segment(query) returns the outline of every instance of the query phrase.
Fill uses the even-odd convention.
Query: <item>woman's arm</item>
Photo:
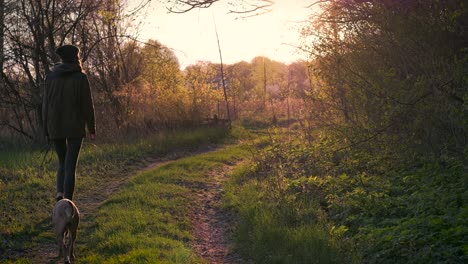
[[[95,113],[93,100],[91,91],[88,79],[86,75],[84,75],[84,79],[82,93],[83,102],[82,100],[83,106],[82,104],[83,109],[82,109],[85,116],[85,119],[87,127],[92,139],[94,139],[96,132],[95,117]]]

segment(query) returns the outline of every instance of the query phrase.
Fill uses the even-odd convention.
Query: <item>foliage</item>
[[[465,169],[460,161],[455,159],[443,164],[419,157],[416,164],[402,161],[408,158],[400,153],[401,162],[395,166],[396,159],[379,156],[380,149],[372,146],[332,151],[337,143],[325,138],[317,139],[313,145],[307,147],[299,141],[289,142],[273,133],[269,146],[255,155],[254,163],[238,172],[231,181],[228,190],[227,203],[238,211],[240,221],[237,231],[240,251],[259,262],[266,259],[280,263],[299,263],[307,256],[311,262],[318,256],[309,255],[311,251],[324,253],[327,258],[317,259],[318,263],[339,262],[343,259],[353,260],[360,263],[461,263],[467,260],[468,255],[466,251],[468,233],[467,210],[468,192]],[[301,229],[301,243],[310,242],[308,246],[294,244],[294,233]],[[287,252],[282,250],[283,245],[292,245]],[[320,244],[316,240],[327,241]],[[330,246],[324,249],[323,244]],[[278,245],[280,240],[285,242]]]
[[[311,20],[311,26],[303,31],[310,40],[311,56],[310,71],[311,89],[304,91],[304,100],[309,108],[309,126],[300,123],[301,141],[273,140],[272,148],[259,156],[253,175],[269,186],[271,193],[278,197],[293,197],[299,201],[315,200],[313,210],[319,223],[324,221],[332,235],[336,229],[342,233],[340,247],[354,253],[362,263],[462,263],[467,261],[467,199],[466,158],[467,126],[466,117],[467,79],[466,29],[467,5],[462,1],[376,1],[363,1],[324,1],[319,12]],[[301,211],[300,201],[288,207]]]
[[[311,22],[311,27],[304,30],[306,37],[314,34],[315,38],[311,45],[313,84],[315,88],[307,95],[311,111],[316,115],[315,125],[334,129],[337,140],[345,145],[354,144],[379,137],[387,150],[404,145],[416,155],[434,156],[442,160],[448,155],[463,155],[467,139],[467,128],[464,120],[467,89],[466,74],[467,65],[466,40],[466,18],[468,11],[465,1],[421,1],[417,0],[405,1],[356,1],[326,1],[318,15]]]
[[[353,255],[345,256],[341,251],[344,243],[341,238],[343,227],[333,228],[325,220],[318,199],[314,199],[314,195],[306,195],[294,189],[295,183],[302,172],[302,168],[292,162],[295,156],[292,151],[278,152],[278,144],[271,147],[267,145],[264,151],[255,152],[253,162],[240,167],[233,173],[226,187],[225,206],[229,207],[236,211],[239,218],[239,222],[236,228],[236,249],[243,254],[246,259],[250,259],[257,263],[341,263],[346,259],[351,263]]]

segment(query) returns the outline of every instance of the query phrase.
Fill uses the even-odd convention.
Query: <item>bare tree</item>
[[[50,70],[51,62],[58,60],[53,50],[64,43],[83,43],[82,38],[88,35],[79,35],[77,30],[86,20],[87,16],[98,9],[99,2],[83,1],[74,0],[62,1],[49,0],[45,1],[37,0],[24,0],[18,1],[2,0],[2,21],[1,47],[2,53],[2,87],[0,101],[0,107],[6,109],[8,114],[2,117],[2,123],[9,128],[29,138],[39,140],[42,132],[41,111],[42,82],[45,76]]]
[[[227,118],[230,126],[231,123],[231,117],[230,113],[229,104],[226,87],[224,72],[224,67],[222,57],[222,53],[219,38],[217,29],[215,21],[214,21],[215,29],[216,36],[217,40],[218,49],[220,58],[220,67],[221,75],[223,90],[224,97],[227,115]],[[214,20],[214,16],[213,19]]]
[[[59,60],[54,51],[59,46],[70,43],[78,45],[82,50],[82,57],[88,68],[93,69],[103,67],[103,71],[97,71],[100,79],[117,80],[116,82],[102,82],[100,87],[109,87],[110,90],[122,87],[122,83],[132,78],[124,74],[126,70],[123,61],[123,39],[128,37],[122,28],[127,21],[150,1],[142,1],[140,6],[130,14],[122,14],[123,6],[122,1],[100,0],[96,1],[76,0],[57,1],[53,0],[1,0],[1,17],[0,49],[2,66],[0,93],[0,110],[7,113],[0,117],[0,124],[28,138],[38,140],[42,138],[41,106],[42,84],[45,77],[51,70],[51,65]],[[109,99],[115,105],[121,103],[110,95]]]

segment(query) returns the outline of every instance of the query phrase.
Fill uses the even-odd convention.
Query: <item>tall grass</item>
[[[53,198],[55,194],[55,172],[57,160],[52,150],[46,160],[50,160],[43,169],[39,168],[43,159],[43,152],[36,148],[27,149],[9,148],[0,151],[0,259],[13,259],[19,255],[23,255],[25,249],[34,247],[44,239],[51,239],[49,229],[50,219],[50,212],[54,203]],[[167,132],[158,134],[142,139],[134,139],[128,142],[105,144],[93,144],[85,142],[80,156],[75,197],[97,186],[102,186],[117,177],[125,177],[130,171],[138,169],[138,165],[142,166],[146,157],[164,156],[169,153],[194,150],[203,145],[223,143],[231,139],[226,130],[219,128],[202,128],[189,131]]]
[[[329,233],[329,229],[314,217],[312,213],[316,207],[313,202],[301,208],[293,201],[288,201],[289,196],[278,199],[271,198],[277,190],[271,189],[268,178],[256,175],[252,164],[246,164],[235,171],[231,176],[226,188],[225,205],[234,209],[238,215],[239,221],[236,231],[236,248],[241,254],[257,263],[283,263],[287,264],[318,263],[345,263],[339,251],[339,241]],[[310,217],[299,218],[298,215],[306,215],[310,213]]]

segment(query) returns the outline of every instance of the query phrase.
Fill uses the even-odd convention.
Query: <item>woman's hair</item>
[[[71,45],[64,45],[56,49],[56,54],[61,58],[62,62],[67,63],[75,63],[80,65],[81,67],[81,60],[79,55],[80,51],[80,50],[77,46]]]

